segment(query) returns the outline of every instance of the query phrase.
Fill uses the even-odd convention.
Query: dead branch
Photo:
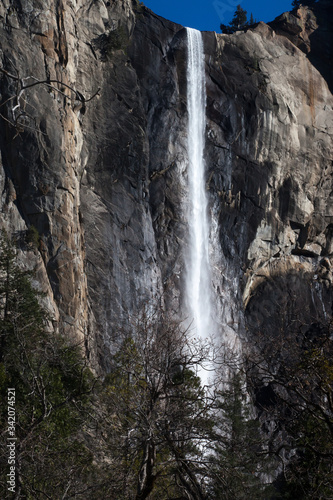
[[[16,75],[0,67],[0,72],[10,79],[17,83],[15,94],[7,98],[4,102],[0,102],[0,108],[14,100],[15,104],[10,108],[12,119],[6,118],[2,113],[0,116],[3,119],[16,129],[16,133],[15,137],[20,134],[23,130],[28,129],[33,130],[44,135],[46,135],[38,129],[24,122],[25,120],[29,122],[34,120],[33,117],[22,108],[22,100],[25,92],[39,85],[43,86],[58,93],[68,100],[72,101],[74,96],[74,100],[80,102],[84,106],[98,95],[101,89],[99,88],[89,96],[86,96],[71,86],[57,79],[49,79],[41,80],[33,76],[21,77],[16,67],[14,67]],[[64,89],[67,89],[73,94],[69,95],[64,92]],[[26,99],[23,104],[27,104]]]

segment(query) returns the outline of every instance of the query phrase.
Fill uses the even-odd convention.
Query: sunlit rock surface
[[[21,237],[32,223],[42,236],[38,249],[23,251],[21,260],[38,266],[38,275],[60,329],[81,340],[95,369],[108,369],[108,355],[121,327],[129,324],[146,303],[161,303],[182,318],[185,261],[187,256],[188,232],[186,221],[187,181],[186,36],[182,27],[159,17],[135,1],[4,1],[0,1],[0,62],[3,69],[26,85],[38,79],[60,89],[61,93],[42,83],[25,90],[17,102],[17,81],[3,72],[0,79],[1,105],[1,226]],[[332,176],[333,98],[321,68],[311,56],[311,52],[283,35],[281,29],[260,23],[252,30],[226,35],[205,32],[207,95],[206,161],[213,283],[218,298],[216,319],[221,338],[232,340],[235,334],[241,337],[280,330],[284,312],[292,305],[305,322],[323,321],[331,311],[332,287]],[[318,18],[299,8],[300,19],[310,16],[317,47],[321,40]]]

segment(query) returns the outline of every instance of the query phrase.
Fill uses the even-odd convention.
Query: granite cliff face
[[[320,0],[320,2],[315,2],[311,8],[302,7],[291,12],[284,13],[269,24],[274,29],[277,34],[282,35],[286,37],[306,54],[310,61],[320,72],[327,82],[332,93],[333,86],[333,61],[332,57],[333,53],[333,32],[331,26],[333,15],[333,6],[331,0]]]
[[[105,370],[118,328],[129,322],[148,301],[163,301],[170,310],[181,316],[187,239],[186,64],[186,32],[182,27],[157,16],[134,0],[95,1],[77,0],[2,0],[0,4],[1,38],[0,112],[1,184],[1,226],[23,238],[28,226],[35,225],[41,237],[38,249],[22,245],[20,256],[25,265],[37,266],[39,280],[46,293],[58,327],[84,341],[87,355],[96,369]],[[333,98],[327,83],[307,54],[274,27],[260,23],[253,29],[231,35],[204,34],[207,83],[206,161],[211,223],[211,256],[219,332],[224,336],[277,332],[290,305],[308,323],[324,320],[330,312],[332,297],[332,176]]]

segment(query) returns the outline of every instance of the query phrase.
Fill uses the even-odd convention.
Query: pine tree
[[[323,324],[313,323],[307,327],[300,319],[301,313],[292,305],[285,313],[288,320],[286,328],[274,339],[258,336],[257,345],[250,348],[247,366],[253,368],[248,371],[248,379],[258,396],[257,403],[260,407],[263,420],[275,423],[276,431],[270,436],[270,449],[284,461],[283,471],[277,479],[276,486],[280,494],[279,498],[290,499],[319,500],[326,498],[333,498],[333,391],[333,318],[327,318]]]
[[[0,369],[0,424],[3,429],[8,429],[8,410],[9,394],[11,394],[11,403],[15,411],[15,425],[11,431],[15,436],[15,498],[62,498],[66,490],[73,493],[84,484],[86,475],[92,471],[92,456],[78,435],[84,420],[83,413],[89,406],[89,395],[92,379],[79,350],[77,346],[71,345],[58,335],[48,331],[49,315],[40,304],[41,295],[31,284],[33,273],[22,270],[17,263],[15,248],[3,232],[0,243],[0,346],[1,350]],[[8,433],[4,432],[0,439],[0,484],[1,498],[14,498],[7,489],[8,457]]]
[[[268,497],[270,486],[263,483],[263,476],[269,474],[272,464],[265,447],[266,441],[261,432],[259,421],[251,413],[251,406],[245,392],[240,374],[235,374],[229,382],[226,388],[220,392],[218,403],[219,412],[216,417],[217,427],[216,442],[212,459],[214,466],[214,474],[212,484],[212,497],[222,500],[232,500],[263,499]]]
[[[317,0],[293,0],[292,5],[293,8],[297,8],[301,6],[301,5],[306,6],[310,6],[310,7],[314,5],[315,4]]]
[[[229,34],[233,33],[237,30],[241,30],[248,26],[247,15],[247,11],[244,10],[241,6],[242,5],[237,5],[232,21],[227,25],[221,24],[220,27],[222,33]],[[253,15],[252,18],[253,20]]]
[[[244,10],[241,6],[242,5],[237,5],[232,21],[230,22],[230,26],[236,29],[241,29],[246,26],[247,22],[247,11]]]
[[[190,356],[186,346],[190,344],[187,334],[180,326],[167,319],[151,320],[144,316],[135,326],[132,334],[123,332],[123,340],[113,359],[112,368],[104,383],[104,394],[105,416],[103,420],[103,435],[107,436],[106,445],[113,460],[109,478],[110,487],[108,494],[110,498],[132,498],[136,500],[168,498],[188,498],[199,499],[204,498],[205,485],[203,479],[206,475],[205,462],[202,456],[202,446],[208,440],[212,426],[209,414],[209,408],[199,378],[194,371],[202,359],[201,349],[192,342]]]

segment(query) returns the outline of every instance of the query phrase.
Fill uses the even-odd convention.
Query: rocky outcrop
[[[325,317],[330,312],[331,294],[331,196],[332,96],[325,81],[303,53],[285,37],[277,35],[268,25],[260,23],[255,29],[230,35],[204,34],[207,76],[207,136],[206,145],[207,187],[210,196],[211,230],[211,257],[217,306],[218,328],[224,338],[232,338],[232,332],[279,329],[279,322],[286,311],[286,301],[307,324]],[[174,310],[182,309],[182,276],[186,255],[186,112],[185,33],[180,29],[168,45],[148,50],[147,22],[137,21],[130,55],[143,89],[144,108],[148,110],[148,134],[150,145],[150,203],[158,250],[158,261],[166,291],[172,289]],[[154,77],[136,65],[142,53],[151,55],[147,66],[155,68]]]
[[[305,7],[298,8],[291,12],[284,13],[269,24],[274,29],[277,34],[285,36],[304,52],[306,53],[309,59],[322,75],[328,84],[331,91],[333,90],[333,53],[332,49],[333,45],[333,33],[332,29],[333,7],[331,0],[321,0],[312,5],[311,8]]]
[[[332,168],[332,96],[325,81],[302,52],[284,37],[277,34],[261,22],[256,29],[230,36],[218,36],[212,52],[220,56],[209,59],[208,70],[210,76],[208,106],[209,127],[207,148],[210,161],[210,187],[214,200],[220,199],[219,216],[220,239],[223,253],[231,265],[240,269],[247,328],[251,331],[255,328],[266,333],[280,329],[283,318],[293,310],[295,315],[301,315],[304,323],[315,321],[329,313],[331,301],[331,227],[332,221],[331,190]]]
[[[38,266],[40,276],[58,327],[82,341],[93,366],[104,371],[120,328],[131,323],[146,303],[162,302],[178,316],[183,309],[183,285],[187,243],[186,62],[186,33],[182,27],[157,16],[134,0],[103,1],[69,0],[0,1],[1,31],[1,186],[1,226],[22,236],[30,225],[35,225],[40,235],[39,249],[22,248],[22,259]],[[332,171],[333,99],[326,82],[305,54],[287,38],[261,22],[255,29],[230,35],[204,34],[207,77],[207,116],[206,159],[211,225],[211,253],[218,330],[223,337],[280,328],[282,311],[291,303],[306,322],[324,319],[329,312],[332,295],[332,228],[331,185]]]

